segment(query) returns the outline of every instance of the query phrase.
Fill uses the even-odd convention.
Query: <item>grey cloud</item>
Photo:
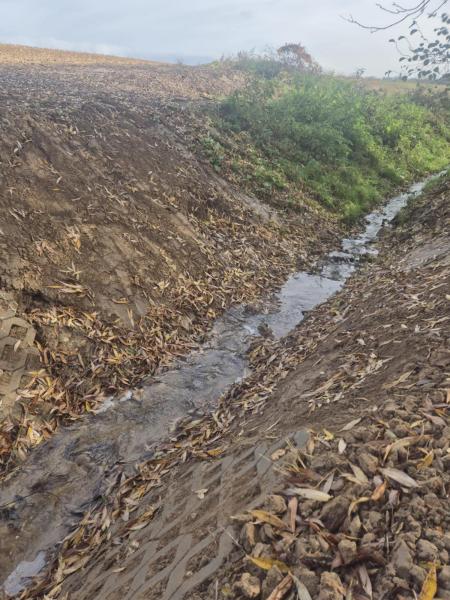
[[[242,50],[261,49],[269,45],[277,46],[287,41],[302,41],[325,68],[348,73],[359,67],[367,67],[369,73],[381,75],[388,69],[397,66],[397,55],[387,40],[393,32],[373,35],[348,23],[341,17],[351,13],[368,23],[381,22],[383,15],[375,5],[375,0],[322,0],[316,3],[309,0],[189,0],[182,3],[178,0],[34,0],[0,0],[0,41],[11,42],[76,50],[169,59],[182,58],[188,62],[219,57]]]

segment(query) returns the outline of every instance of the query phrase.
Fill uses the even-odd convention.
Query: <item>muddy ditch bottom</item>
[[[246,354],[254,337],[263,333],[278,339],[286,335],[303,319],[304,315],[339,291],[364,257],[377,254],[373,244],[381,227],[392,220],[410,199],[421,192],[429,178],[388,201],[383,208],[367,215],[365,229],[357,236],[343,240],[341,250],[329,254],[321,261],[315,273],[299,272],[290,277],[275,298],[268,299],[262,312],[254,314],[245,306],[234,307],[217,320],[204,345],[150,383],[104,402],[100,410],[69,427],[62,428],[47,442],[36,448],[25,463],[5,481],[0,494],[0,583],[7,596],[14,596],[26,587],[28,581],[44,568],[47,556],[74,526],[92,501],[106,493],[116,474],[114,467],[121,464],[132,473],[135,462],[151,458],[159,443],[168,437],[176,422],[188,415],[203,414],[214,409],[219,398],[229,387],[249,374]]]

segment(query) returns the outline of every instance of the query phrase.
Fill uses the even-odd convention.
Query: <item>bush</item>
[[[221,103],[217,125],[223,135],[232,134],[245,139],[245,177],[254,180],[256,190],[268,195],[278,188],[297,185],[307,190],[328,208],[339,213],[347,220],[355,220],[394,187],[432,171],[439,170],[448,165],[450,156],[450,137],[446,119],[434,115],[421,98],[419,102],[404,94],[396,96],[370,91],[356,83],[330,76],[311,74],[288,75],[284,72],[268,79],[260,76],[253,78],[246,88],[231,95]],[[236,168],[239,161],[235,154],[233,160]]]

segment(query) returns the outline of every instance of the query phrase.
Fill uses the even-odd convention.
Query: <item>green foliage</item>
[[[223,148],[219,142],[210,136],[207,136],[202,139],[202,143],[204,150],[205,154],[214,168],[215,170],[219,171],[223,161],[225,157],[225,152]]]
[[[253,183],[255,190],[268,196],[277,190],[296,187],[306,190],[330,209],[335,211],[350,221],[354,221],[391,189],[431,171],[440,170],[450,162],[450,135],[446,119],[435,115],[423,102],[416,102],[406,95],[386,95],[371,91],[356,83],[324,75],[302,74],[294,77],[254,78],[245,89],[236,92],[222,102],[216,124],[223,135],[240,136],[242,151],[233,153],[234,170],[242,169],[243,178]]]
[[[280,74],[286,68],[273,53],[267,53],[260,55],[253,52],[239,52],[236,57],[227,60],[227,62],[237,69],[261,78],[268,79],[273,79],[280,75]]]
[[[428,16],[438,21],[434,31],[433,39],[429,41],[420,30],[420,26],[417,20],[413,20],[410,24],[409,29],[409,39],[402,35],[395,39],[391,39],[390,42],[396,44],[402,55],[399,60],[402,64],[402,71],[405,78],[416,76],[420,79],[438,80],[443,78],[448,85],[446,78],[449,74],[450,56],[450,15],[444,12],[439,17],[436,10]],[[413,42],[414,37],[420,39],[420,42]]]

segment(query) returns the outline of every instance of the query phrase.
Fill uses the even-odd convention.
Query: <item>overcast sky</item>
[[[205,61],[242,50],[260,49],[268,45],[277,47],[286,42],[302,42],[324,68],[343,73],[351,73],[364,66],[368,74],[383,75],[387,69],[398,67],[396,50],[387,41],[395,32],[371,34],[345,21],[342,17],[352,14],[359,19],[371,24],[384,23],[387,17],[376,7],[376,0],[0,0],[0,42],[28,44],[36,46],[106,53],[128,56],[172,60],[180,59],[188,63]]]

